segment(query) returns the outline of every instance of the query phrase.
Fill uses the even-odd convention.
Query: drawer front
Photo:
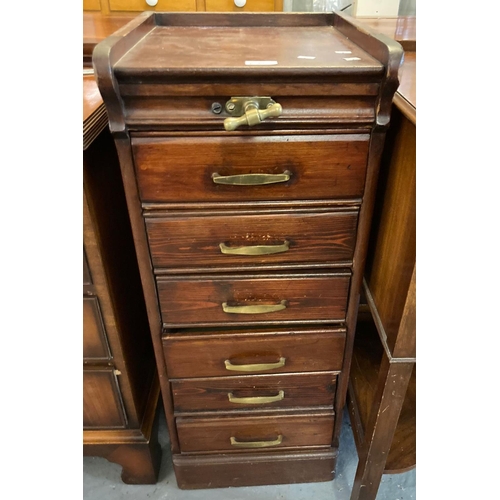
[[[198,216],[192,215],[163,218],[147,218],[146,222],[153,266],[160,268],[189,268],[195,266],[228,266],[263,265],[303,263],[351,262],[353,257],[357,219],[357,211],[339,212],[311,213],[297,211],[292,213],[254,213],[250,215],[239,215],[229,214]]]
[[[193,279],[158,277],[157,283],[163,323],[168,327],[185,326],[195,326],[287,323],[310,322],[339,322],[345,320],[350,274],[314,274],[305,275],[285,275],[269,277],[263,275],[243,276],[228,276],[224,278],[202,277]]]
[[[224,129],[223,120],[230,117],[229,113],[214,114],[211,107],[215,103],[225,105],[230,96],[253,95],[271,96],[283,106],[283,113],[280,117],[268,119],[251,128],[244,126],[237,130],[246,131],[290,131],[318,129],[328,130],[341,127],[369,128],[373,126],[376,118],[377,95],[379,88],[378,83],[347,83],[330,81],[321,85],[322,89],[318,92],[318,84],[304,83],[290,83],[290,78],[284,83],[265,83],[262,78],[257,82],[218,84],[208,84],[201,87],[181,83],[131,82],[126,79],[120,83],[120,89],[127,112],[125,118],[127,124],[132,130],[147,132],[158,129],[167,130],[210,130],[220,134]],[[226,131],[227,137],[236,137]]]
[[[211,377],[237,375],[246,375],[258,373],[281,373],[331,371],[338,371],[342,369],[346,330],[342,328],[320,330],[314,329],[299,328],[292,331],[288,330],[243,331],[231,330],[206,334],[174,333],[163,339],[164,354],[168,369],[170,379],[197,377]]]
[[[215,12],[227,11],[242,12],[246,11],[251,12],[271,12],[275,10],[275,4],[276,3],[282,4],[282,2],[276,2],[273,0],[246,0],[246,4],[241,7],[236,6],[235,0],[205,0],[205,5],[206,11]],[[281,8],[277,8],[276,10],[282,10]]]
[[[97,428],[124,428],[126,425],[126,419],[119,391],[117,380],[112,368],[103,368],[99,369],[85,369],[83,373],[83,426],[88,429]]]
[[[84,359],[103,359],[107,360],[111,358],[103,322],[97,297],[83,297],[83,355]]]
[[[145,0],[109,0],[109,7],[111,11],[155,11],[159,12],[168,11],[179,11],[183,12],[192,11],[196,11],[196,0],[158,0],[158,3],[152,7],[147,4]]]
[[[333,425],[334,418],[332,414],[308,414],[310,415],[290,416],[256,417],[207,419],[182,417],[176,419],[181,452],[254,451],[271,451],[281,448],[292,448],[306,446],[330,446],[332,441]]]
[[[335,392],[336,374],[328,373],[263,375],[249,376],[223,377],[206,379],[178,380],[172,382],[172,387],[175,412],[258,410],[299,407],[326,406],[332,407]]]
[[[219,202],[307,200],[318,200],[338,198],[361,198],[363,194],[368,153],[369,135],[356,135],[280,136],[224,137],[154,138],[136,138],[132,140],[137,179],[142,202]],[[254,182],[255,178],[248,174],[266,174],[265,182],[274,182],[261,185],[233,185],[226,182]],[[238,180],[233,176],[244,176]]]

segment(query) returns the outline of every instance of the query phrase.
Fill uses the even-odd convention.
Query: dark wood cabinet
[[[115,147],[109,129],[99,129],[99,120],[93,121],[89,114],[91,125],[84,129],[83,178],[83,409],[83,450],[85,455],[102,456],[123,466],[122,479],[131,484],[156,483],[162,453],[157,440],[159,385],[146,310]]]
[[[342,415],[346,396],[356,320],[379,164],[402,55],[401,45],[370,33],[337,14],[205,14],[145,13],[95,48],[94,65],[118,152],[169,429],[175,473],[180,488],[199,488],[332,480],[334,474]]]
[[[351,500],[374,500],[383,474],[406,472],[415,467],[416,463],[416,95],[415,91],[416,53],[415,18],[401,18],[396,20],[366,20],[402,42],[405,49],[405,61],[400,72],[401,84],[394,98],[390,127],[382,156],[373,221],[370,236],[364,286],[365,296],[361,307],[355,339],[348,395],[349,409],[359,460]]]

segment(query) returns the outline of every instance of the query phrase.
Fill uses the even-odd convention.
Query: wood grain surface
[[[112,367],[95,367],[85,369],[83,373],[83,428],[125,428],[127,423],[118,387],[118,383]]]
[[[377,32],[385,35],[395,40],[400,43],[405,51],[416,51],[416,16],[400,16],[395,18],[356,18],[357,22],[368,26]]]
[[[111,357],[101,313],[97,297],[83,297],[83,353],[84,363],[86,359],[99,360],[109,360]]]
[[[172,444],[174,466],[181,487],[278,483],[289,477],[280,461],[297,471],[303,457],[308,481],[331,477],[333,469],[315,472],[310,468],[321,459],[333,467],[340,429],[340,419],[346,394],[355,327],[378,172],[402,50],[398,43],[373,34],[339,14],[203,14],[144,14],[97,47],[94,61],[118,148],[140,265]],[[346,267],[328,267],[325,254],[312,259],[304,253],[286,269],[266,262],[267,268],[231,269],[204,257],[204,250],[217,247],[209,238],[222,238],[220,217],[234,216],[226,247],[238,244],[238,226],[249,226],[244,239],[256,243],[262,234],[275,245],[266,223],[288,212],[306,218],[315,212],[321,220],[340,209],[356,215],[356,241]],[[223,114],[212,113],[212,105],[235,95],[224,95],[233,83],[244,91],[260,80],[259,92],[276,91],[285,113],[253,130],[243,129],[227,134],[222,131]],[[282,185],[238,186],[216,183],[213,179],[247,173],[288,174]],[[241,457],[274,456],[270,464],[281,477],[270,478],[259,460],[261,479],[246,471],[249,461]],[[265,401],[262,408],[231,409],[234,398],[271,397],[283,389],[285,400]],[[336,246],[335,240],[321,243],[324,222],[317,227],[307,220],[297,229],[324,248]],[[237,373],[227,367],[267,363],[268,373]],[[189,263],[171,265],[198,238],[202,240]],[[258,452],[236,446],[234,442],[271,441]],[[304,369],[307,349],[321,370]],[[335,396],[325,404],[329,385],[336,377]],[[149,246],[148,232],[155,223],[157,244]],[[326,360],[333,360],[340,369],[325,371]],[[182,220],[182,229],[160,225]],[[296,335],[302,335],[301,345],[290,340]],[[172,245],[170,234],[183,236]],[[215,483],[207,480],[207,473],[216,474]],[[153,247],[155,256],[161,267],[150,260]],[[352,231],[345,231],[341,239],[352,237]],[[286,363],[284,352],[296,361]],[[273,373],[273,364],[285,370]],[[194,375],[206,369],[211,375]]]
[[[414,269],[416,257],[416,127],[396,109],[393,116],[393,127],[388,136],[386,153],[382,160],[382,175],[378,186],[377,203],[370,245],[371,249],[366,272],[366,280],[374,300],[383,325],[390,350],[394,349],[407,297],[407,293]],[[406,357],[412,357],[411,353]]]
[[[244,69],[248,77],[253,72],[261,72],[264,65],[269,76],[304,68],[323,74],[380,75],[384,67],[378,61],[330,26],[300,27],[281,26],[279,31],[272,26],[250,26],[242,30],[239,26],[244,19],[237,14],[226,14],[214,18],[209,15],[197,14],[204,27],[193,26],[194,17],[185,18],[190,25],[174,26],[175,18],[182,22],[182,17],[165,16],[166,26],[158,26],[147,37],[143,39],[116,64],[115,69],[118,79],[129,78],[135,74],[144,74],[146,69],[149,76],[156,74],[168,74],[174,70],[176,74],[199,73],[209,73],[222,67],[227,71]],[[286,14],[268,14],[268,24],[275,24],[281,19],[285,22],[293,17]],[[216,25],[218,18],[220,22],[236,24],[237,27]],[[272,64],[258,64],[262,60],[276,62]],[[204,29],[206,25],[212,26],[210,30]],[[156,47],[162,47],[161,51],[155,50]]]
[[[176,419],[180,442],[181,452],[239,452],[244,453],[250,451],[232,446],[230,440],[231,436],[240,441],[271,441],[276,440],[278,436],[282,435],[282,442],[278,445],[262,449],[263,453],[283,448],[294,448],[302,446],[321,446],[325,447],[329,446],[331,441],[333,414],[312,413],[303,415],[248,416],[244,419],[218,416],[214,419],[182,417]]]
[[[226,369],[225,364],[226,360],[238,365],[247,364],[275,363],[282,358],[286,359],[284,366],[257,372],[258,373],[301,373],[319,371],[337,371],[342,368],[345,339],[345,328],[317,329],[298,328],[269,330],[265,328],[254,328],[246,330],[199,330],[173,331],[164,337],[163,342],[165,359],[169,367],[169,375],[172,379],[181,378],[227,376],[235,373]]]
[[[363,194],[368,148],[368,134],[353,135],[252,137],[233,137],[225,136],[204,138],[197,136],[182,138],[137,138],[132,141],[137,177],[142,202],[183,202],[332,199],[338,197],[359,197]],[[282,174],[289,171],[290,180],[286,182],[256,186],[233,186],[213,183],[213,174],[224,176],[253,173]]]
[[[227,487],[302,483],[307,482],[330,481],[334,478],[335,466],[338,453],[336,449],[303,449],[291,451],[281,450],[277,452],[233,454],[185,455],[173,455],[174,468],[179,488],[184,489],[217,488]]]
[[[202,411],[245,412],[272,409],[301,407],[305,408],[317,406],[332,407],[335,393],[336,375],[330,372],[313,373],[305,374],[278,374],[237,376],[200,379],[178,380],[172,382],[172,389],[174,400],[174,412],[181,413]],[[263,404],[232,402],[231,399],[265,397],[278,397],[282,391],[282,399]],[[251,414],[245,413],[245,417]]]
[[[171,269],[191,267],[226,267],[229,271],[236,266],[281,265],[288,263],[296,264],[342,262],[346,265],[352,261],[356,232],[357,212],[333,212],[317,213],[286,210],[282,212],[266,213],[255,211],[250,215],[243,215],[237,212],[222,213],[218,216],[209,213],[146,219],[152,262],[155,268],[167,268]],[[226,251],[261,245],[281,247],[287,241],[289,250],[269,255],[243,255],[223,253],[220,246]]]
[[[185,279],[177,278],[157,277],[157,285],[161,312],[164,325],[168,327],[252,325],[267,324],[294,324],[307,322],[322,323],[343,322],[345,319],[350,273],[320,273],[304,275],[284,274],[280,275],[276,273],[269,275],[222,275],[206,277],[200,276]],[[284,300],[287,309],[263,314],[232,314],[223,311],[222,304],[226,303],[230,306],[273,305],[280,304]]]

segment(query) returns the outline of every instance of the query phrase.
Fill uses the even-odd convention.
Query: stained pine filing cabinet
[[[118,151],[171,441],[174,468],[179,488],[203,488],[332,480],[334,475],[342,412],[345,401],[360,290],[379,162],[403,50],[395,41],[367,32],[339,14],[274,14],[144,13],[95,48],[94,65]]]

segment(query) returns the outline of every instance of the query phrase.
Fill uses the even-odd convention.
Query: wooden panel
[[[106,332],[113,358],[113,364],[122,374],[120,380],[120,391],[126,410],[128,421],[131,427],[139,427],[141,423],[151,385],[155,376],[155,363],[144,298],[137,263],[137,259],[132,236],[117,154],[109,129],[104,129],[84,153],[83,163],[84,199],[84,247],[93,280],[93,292],[98,297]]]
[[[179,11],[181,12],[196,11],[196,0],[159,0],[156,6],[152,7],[147,4],[145,0],[109,0],[109,6],[111,11],[156,11],[160,12],[165,11]]]
[[[223,278],[203,277],[187,279],[159,277],[157,281],[160,306],[163,322],[167,326],[190,326],[256,324],[293,323],[310,321],[315,322],[339,322],[345,320],[347,301],[347,295],[350,278],[349,274],[318,274],[305,275],[230,275]],[[286,309],[262,314],[238,314],[223,312],[222,304],[226,302],[228,306],[277,305],[284,301],[286,305]]]
[[[371,292],[387,336],[387,342],[391,350],[394,349],[416,260],[416,127],[396,109],[393,116],[393,125],[391,129],[381,167],[381,176],[377,196],[377,208],[375,213],[370,244],[371,251],[367,261],[366,281]],[[411,351],[406,354],[411,357]]]
[[[371,411],[377,385],[378,372],[382,358],[384,354],[382,345],[378,337],[377,330],[371,318],[368,320],[358,320],[354,342],[353,355],[353,359],[350,376],[350,397],[354,398],[360,425],[359,434],[354,433],[355,437],[359,436],[358,445],[360,446],[363,440],[365,428]]]
[[[403,404],[385,466],[385,472],[390,473],[395,473],[405,471],[415,467],[416,463],[416,364],[415,364],[409,381]]]
[[[243,73],[247,77],[263,71],[268,75],[288,74],[293,71],[301,76],[310,72],[321,76],[330,75],[366,76],[380,79],[384,70],[383,65],[336,29],[324,24],[329,20],[323,16],[316,17],[317,26],[283,26],[287,21],[296,22],[298,17],[287,14],[251,14],[245,15],[200,13],[187,16],[157,16],[155,20],[159,26],[128,51],[114,66],[118,78],[137,76],[143,77],[164,75],[175,72],[176,77],[196,69],[199,77],[215,73],[220,74],[223,67],[225,78],[234,75],[233,70]],[[263,61],[277,61],[273,65],[246,64],[246,61]],[[307,16],[300,16],[299,22],[307,22]],[[298,56],[314,57],[312,59],[303,59]]]
[[[153,130],[189,130],[210,129],[224,134],[223,120],[229,117],[228,113],[214,114],[211,109],[213,103],[223,104],[233,95],[238,95],[246,87],[249,94],[271,95],[275,101],[280,103],[284,111],[280,117],[268,119],[253,127],[242,126],[231,135],[227,132],[226,138],[234,137],[244,131],[278,131],[283,130],[339,128],[341,126],[353,128],[369,127],[374,123],[376,114],[376,100],[371,91],[368,96],[359,96],[369,84],[355,84],[342,86],[342,82],[330,82],[332,86],[328,96],[318,96],[323,82],[316,85],[307,84],[268,83],[263,76],[259,82],[236,85],[225,94],[219,93],[224,87],[217,85],[190,85],[189,97],[178,95],[180,89],[172,83],[163,84],[153,83],[122,85],[129,94],[123,98],[127,111],[125,119],[131,130],[144,131],[149,132]],[[271,92],[278,87],[282,90],[275,92]],[[167,80],[168,76],[160,79]],[[349,95],[343,96],[344,91]]]
[[[191,418],[180,417],[176,419],[180,443],[181,452],[189,452],[218,451],[231,452],[245,450],[231,444],[231,436],[240,442],[265,441],[275,441],[281,434],[282,442],[274,446],[260,449],[263,451],[304,446],[329,446],[331,442],[334,418],[332,414],[307,414],[309,415],[286,416],[233,418],[221,417],[213,419]]]
[[[416,16],[402,16],[395,18],[383,18],[378,16],[371,18],[357,18],[357,22],[362,25],[367,25],[374,31],[385,35],[395,40],[400,43],[405,51],[405,60],[407,51],[416,51]]]
[[[91,10],[100,10],[101,8],[101,4],[100,0],[83,0],[83,9],[84,11]]]
[[[369,135],[354,135],[253,137],[234,137],[226,136],[206,138],[201,137],[145,139],[136,138],[132,141],[136,164],[136,172],[142,201],[172,202],[282,200],[327,199],[338,197],[359,197],[363,194],[368,148]],[[213,183],[213,173],[225,176],[253,173],[280,174],[286,172],[291,174],[289,182],[257,186],[233,186]]]
[[[83,251],[83,285],[91,285],[92,281],[85,251],[84,249]]]
[[[218,488],[228,487],[300,483],[322,481],[331,481],[334,475],[337,451],[333,449],[323,450],[301,450],[300,451],[286,452],[282,450],[277,452],[235,454],[205,455],[173,455],[173,461],[178,486],[182,489]]]
[[[109,351],[104,325],[97,297],[83,297],[83,355],[84,359],[110,359],[111,355]]]
[[[104,15],[104,13],[96,12],[83,12],[83,43],[84,51],[91,55],[94,47],[98,43],[114,33],[137,16],[137,13],[127,13]]]
[[[84,428],[123,428],[127,425],[119,393],[118,384],[112,368],[91,369],[85,369],[83,375],[83,424]]]
[[[255,329],[248,331],[240,331],[232,329],[225,331],[207,331],[211,333],[173,333],[163,339],[164,354],[169,370],[169,377],[174,378],[227,376],[235,373],[225,369],[225,359],[235,364],[250,364],[275,363],[281,358],[285,358],[285,365],[271,370],[266,373],[326,371],[336,371],[342,368],[345,340],[345,329],[341,328],[323,330],[300,328],[292,330],[260,330]]]
[[[394,103],[415,126],[416,124],[416,52],[405,52],[405,57],[404,62],[401,68],[400,77],[400,85],[397,93],[394,97]]]
[[[200,266],[225,266],[271,264],[351,261],[353,257],[357,219],[357,212],[334,212],[318,213],[297,211],[265,214],[256,212],[250,215],[240,215],[236,213],[222,213],[218,215],[192,215],[146,219],[152,260],[154,267],[170,268]],[[286,241],[289,245],[287,251],[268,255],[242,255],[222,253],[220,245],[225,245],[227,251],[240,247],[261,245],[282,246]]]
[[[204,411],[241,411],[298,407],[325,406],[333,407],[335,388],[336,374],[328,373],[263,375],[223,377],[204,379],[181,380],[173,381],[172,385],[174,400],[174,411],[179,412]],[[255,398],[258,397],[273,397],[279,400],[263,403],[241,401],[241,398]]]
[[[350,377],[349,398],[351,402],[350,414],[355,423],[352,428],[358,449],[362,447],[369,418],[376,400],[377,385],[382,360],[384,353],[375,325],[371,320],[358,321],[354,346],[352,367]],[[416,370],[414,367],[399,417],[385,467],[385,473],[393,473],[402,472],[415,466],[416,462]]]
[[[275,0],[247,0],[245,5],[242,7],[237,7],[234,0],[205,0],[206,11],[216,12],[225,11],[244,12],[242,11],[261,12],[275,11]]]
[[[212,82],[201,84],[194,84],[163,80],[149,83],[130,81],[120,84],[120,92],[123,97],[139,96],[151,98],[156,97],[176,97],[175,102],[167,103],[172,106],[180,102],[175,109],[179,110],[185,103],[191,103],[191,108],[197,106],[200,110],[212,112],[211,108],[214,98],[221,99],[225,103],[229,96],[262,95],[270,95],[282,104],[282,99],[287,99],[284,104],[285,115],[295,114],[290,112],[295,108],[297,114],[301,113],[318,113],[333,102],[328,97],[340,96],[344,97],[353,96],[361,97],[366,96],[377,96],[380,89],[379,83],[374,82],[352,81],[339,79],[332,84],[331,80],[319,80],[315,78],[303,78],[300,82],[290,81],[284,83],[272,81],[264,81],[257,78],[234,83]],[[212,102],[205,102],[200,106],[199,101],[193,98],[205,98],[212,97]],[[223,110],[218,118],[225,118],[229,115]],[[363,102],[359,100],[354,102],[358,103]],[[303,105],[307,102],[308,106]]]
[[[98,119],[101,114],[101,111],[104,107],[103,101],[98,89],[97,83],[93,75],[84,75],[83,80],[83,117],[84,133],[88,133],[88,129],[99,121]]]

